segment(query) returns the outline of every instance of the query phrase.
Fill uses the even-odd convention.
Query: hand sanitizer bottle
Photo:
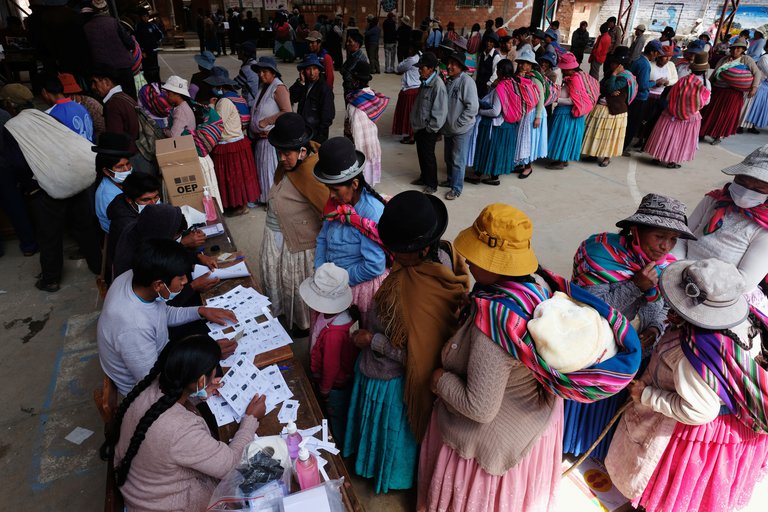
[[[206,216],[206,220],[210,222],[217,220],[217,215],[215,206],[208,186],[205,186],[203,192],[203,204]]]
[[[317,460],[305,447],[306,440],[300,443],[298,459],[295,464],[295,475],[301,489],[303,490],[311,488],[320,484],[320,478]]]
[[[289,422],[286,428],[287,432],[286,442],[291,462],[295,462],[298,457],[299,453],[299,446],[302,441],[302,437],[300,433],[298,433],[296,424],[293,422]]]

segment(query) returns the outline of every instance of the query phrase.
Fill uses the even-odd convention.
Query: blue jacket
[[[104,176],[96,190],[95,199],[95,204],[96,214],[102,229],[105,233],[109,233],[110,227],[110,221],[107,213],[107,209],[110,203],[114,200],[116,196],[122,193],[122,190],[109,178]]]
[[[381,247],[352,226],[335,221],[325,220],[317,239],[317,244],[315,258],[315,269],[330,261],[349,272],[349,285],[353,286],[370,280],[382,274],[385,270],[385,255]],[[355,210],[362,216],[378,223],[383,211],[384,205],[364,189],[359,201],[354,205]]]
[[[629,70],[636,78],[638,85],[638,91],[636,99],[643,101],[648,99],[650,89],[655,86],[655,81],[650,80],[651,64],[647,57],[641,55],[631,63]]]
[[[81,105],[67,98],[59,101],[51,108],[46,112],[50,115],[66,126],[74,132],[92,142],[94,142],[93,137],[93,122],[87,110]]]

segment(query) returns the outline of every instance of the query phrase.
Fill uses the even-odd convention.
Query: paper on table
[[[283,498],[283,504],[285,512],[305,512],[309,510],[313,512],[331,512],[330,505],[325,485],[312,488],[298,493],[292,494]]]
[[[95,433],[94,432],[81,427],[77,427],[65,437],[65,440],[69,441],[77,445],[79,445]]]
[[[214,269],[211,272],[207,266],[196,264],[192,273],[193,280],[204,275],[210,271],[211,273],[211,278],[228,279],[246,277],[250,275],[245,263],[243,261],[231,266]]]
[[[225,231],[223,225],[220,223],[216,223],[218,224],[204,226],[199,229],[209,238],[224,234]]]
[[[234,422],[240,422],[241,418],[223,398],[219,395],[215,395],[208,398],[206,402],[214,416],[219,427]]]
[[[242,416],[250,402],[257,393],[266,396],[266,413],[270,412],[279,404],[293,395],[276,365],[260,370],[251,362],[252,358],[246,357],[240,357],[222,378],[219,393],[238,415]]]
[[[295,422],[297,418],[297,414],[300,404],[298,400],[286,400],[283,404],[282,408],[278,414],[278,421],[283,424],[291,422]]]

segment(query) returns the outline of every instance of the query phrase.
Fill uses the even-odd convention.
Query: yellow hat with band
[[[538,260],[531,246],[531,242],[533,227],[530,218],[520,210],[505,204],[495,203],[485,207],[475,221],[472,226],[460,232],[454,243],[455,249],[470,262],[490,272],[507,276],[520,276],[532,274],[538,267]]]

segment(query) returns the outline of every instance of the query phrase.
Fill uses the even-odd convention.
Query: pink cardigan
[[[120,489],[123,495],[128,510],[132,512],[166,511],[193,512],[206,510],[210,498],[218,482],[239,462],[245,446],[254,439],[254,434],[258,425],[258,419],[245,415],[238,431],[229,445],[215,440],[201,417],[177,403],[159,417],[147,431],[146,436],[133,461],[125,483]],[[136,426],[144,414],[162,394],[156,381],[141,394],[129,408],[121,425],[120,438],[116,448],[115,465],[123,458]]]

